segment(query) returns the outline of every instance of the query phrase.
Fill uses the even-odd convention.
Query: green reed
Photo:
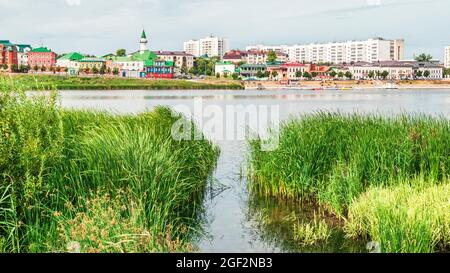
[[[1,80],[0,89],[0,252],[52,252],[67,251],[67,245],[80,245],[81,252],[171,252],[190,248],[189,239],[199,228],[199,213],[202,207],[203,194],[208,177],[216,162],[218,149],[207,141],[175,141],[171,135],[172,123],[183,117],[166,108],[160,107],[151,112],[137,115],[119,116],[97,112],[64,110],[58,107],[56,92],[48,96],[28,97],[21,90],[27,87],[10,80]]]

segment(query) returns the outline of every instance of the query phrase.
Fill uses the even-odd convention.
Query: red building
[[[146,61],[144,65],[145,67],[145,72],[143,72],[143,77],[149,78],[168,79],[172,79],[174,76],[174,63],[171,61],[166,61],[161,59],[158,59],[154,60],[150,60]]]
[[[28,63],[31,68],[36,67],[34,66],[41,67],[43,66],[47,68],[55,67],[56,65],[56,59],[57,55],[49,49],[45,47],[42,47],[31,50],[28,54]]]
[[[11,42],[7,40],[0,40],[0,65],[4,65],[5,64],[9,66],[10,67],[13,65],[18,65],[18,55],[17,46],[13,44],[9,43]]]

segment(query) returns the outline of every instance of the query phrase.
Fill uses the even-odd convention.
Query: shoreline
[[[270,81],[259,81],[245,82],[245,90],[301,90],[324,91],[339,91],[362,90],[407,90],[430,89],[450,89],[450,80],[431,80],[427,81],[423,80],[388,81],[364,81],[349,80],[345,81],[300,81],[295,84],[288,85]]]

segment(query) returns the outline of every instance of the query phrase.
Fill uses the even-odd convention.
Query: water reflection
[[[282,252],[305,253],[359,253],[366,252],[364,241],[355,241],[347,239],[342,229],[342,223],[319,208],[309,204],[301,204],[297,202],[257,196],[252,194],[248,202],[247,221],[254,223],[253,231],[257,234],[258,238],[270,245],[276,245],[280,248]],[[299,222],[308,223],[314,221],[315,217],[325,220],[328,226],[332,229],[331,236],[326,242],[320,242],[311,246],[305,246],[294,240],[294,225]]]

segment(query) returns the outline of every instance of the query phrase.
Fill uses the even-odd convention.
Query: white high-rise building
[[[446,68],[450,68],[450,46],[449,46],[445,48],[444,59],[444,65]]]
[[[228,39],[216,37],[211,36],[203,39],[197,40],[190,40],[184,43],[184,51],[189,54],[193,55],[196,57],[207,55],[209,57],[223,57],[228,50],[229,52],[229,43]]]
[[[271,47],[260,45],[247,47],[247,49],[258,49],[262,50],[267,49],[273,49],[288,53],[291,62],[334,63],[369,62],[396,60],[401,60],[404,56],[404,40],[387,40],[380,38],[375,38],[362,41],[357,41],[337,42],[303,45],[283,46],[271,46]]]

